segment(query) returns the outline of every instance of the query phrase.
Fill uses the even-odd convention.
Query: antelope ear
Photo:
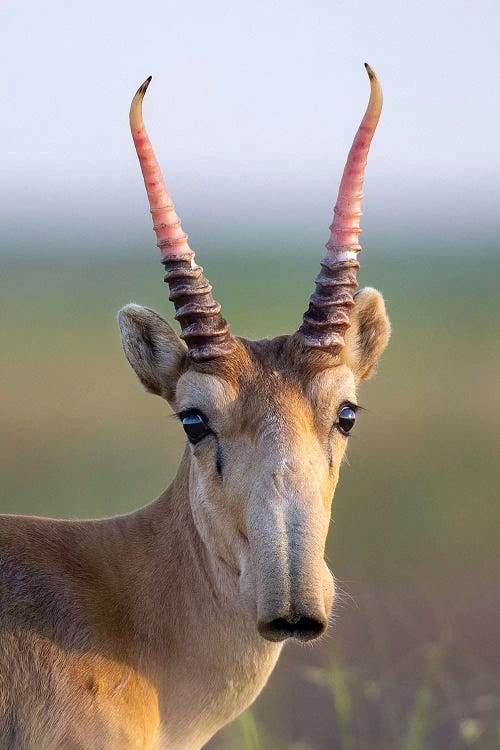
[[[147,391],[163,397],[170,402],[173,400],[177,381],[187,361],[187,348],[167,322],[153,310],[134,304],[130,304],[119,310],[118,319],[124,352],[132,368]]]
[[[366,287],[355,294],[355,305],[349,313],[351,327],[346,331],[345,340],[346,345],[345,349],[346,363],[353,371],[357,381],[366,379],[375,373],[377,363],[389,340],[390,334],[390,323],[386,313],[383,297],[376,289]]]

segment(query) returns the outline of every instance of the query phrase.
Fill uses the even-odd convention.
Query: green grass
[[[241,734],[243,750],[262,750],[262,746],[259,738],[259,734],[255,720],[250,710],[247,710],[239,717],[237,721]]]
[[[210,748],[367,750],[434,750],[438,747],[497,749],[500,669],[493,656],[499,617],[493,604],[498,593],[498,500],[500,399],[498,330],[500,262],[483,260],[481,280],[476,262],[464,260],[376,260],[365,254],[360,281],[383,289],[393,324],[393,339],[375,380],[362,386],[359,398],[366,409],[356,427],[334,502],[335,523],[328,542],[328,558],[347,594],[340,603],[331,636],[313,650],[289,646],[255,709],[211,742]],[[142,393],[122,354],[115,319],[116,310],[129,301],[141,302],[172,316],[158,263],[148,255],[144,261],[8,263],[2,269],[0,350],[2,361],[0,404],[1,511],[74,517],[114,514],[142,505],[161,492],[173,475],[184,443],[180,429],[162,401]],[[203,260],[234,332],[257,338],[297,328],[318,268],[318,258],[290,258],[285,271],[283,258],[255,258],[248,254],[243,260],[230,256]],[[306,665],[322,669],[327,663],[330,683],[313,684],[303,675]],[[430,677],[426,653],[429,643],[439,643],[440,660]]]

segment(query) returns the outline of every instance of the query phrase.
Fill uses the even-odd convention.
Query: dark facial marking
[[[223,461],[222,450],[220,444],[217,445],[217,446],[215,458],[215,463],[217,472],[221,478],[222,476]]]

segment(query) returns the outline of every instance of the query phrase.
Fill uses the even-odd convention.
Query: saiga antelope
[[[368,149],[381,111],[382,93],[376,77],[367,65],[371,91],[368,107],[351,148],[340,186],[327,253],[300,328],[293,334],[254,342],[231,335],[179,222],[142,122],[142,102],[149,80],[138,90],[131,105],[130,124],[142,171],[181,337],[155,311],[129,304],[118,315],[125,355],[147,391],[164,397],[175,411],[187,435],[186,449],[173,483],[155,502],[129,515],[100,520],[71,521],[3,516],[0,525],[0,745],[3,750],[191,750],[202,747],[212,735],[251,704],[268,679],[286,639],[313,640],[326,631],[335,585],[323,558],[332,499],[348,437],[356,419],[356,384],[371,374],[390,336],[382,295],[370,288],[355,293],[362,182]]]

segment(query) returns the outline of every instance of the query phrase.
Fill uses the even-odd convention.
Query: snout
[[[257,617],[256,626],[260,635],[269,641],[280,642],[290,638],[305,642],[319,638],[327,629],[329,615],[334,595],[334,584],[332,576],[324,560],[325,544],[329,521],[329,513],[317,488],[311,480],[306,487],[295,474],[291,479],[288,475],[283,478],[281,486],[276,480],[273,486],[255,496],[251,505],[247,525],[251,568],[254,576],[257,599]]]
[[[257,580],[257,628],[260,635],[270,641],[279,642],[290,638],[305,642],[315,640],[324,634],[328,626],[328,619],[335,593],[334,578],[320,554],[312,554],[309,547],[308,554],[304,554],[303,545],[299,545],[301,554],[294,555],[295,548],[288,547],[286,555],[275,554],[277,549],[268,549],[264,564],[256,566]]]
[[[270,641],[277,642],[283,641],[289,638],[293,638],[300,641],[310,641],[320,637],[326,631],[328,624],[328,620],[325,613],[306,614],[290,614],[269,620],[262,620],[258,622],[258,630],[261,636]]]
[[[290,588],[279,585],[287,578],[277,578],[271,591],[267,590],[266,595],[259,599],[257,628],[260,635],[269,641],[278,642],[291,638],[304,642],[314,640],[322,636],[328,628],[328,619],[335,594],[335,586],[333,577],[323,560],[315,576],[307,576],[307,570]]]

